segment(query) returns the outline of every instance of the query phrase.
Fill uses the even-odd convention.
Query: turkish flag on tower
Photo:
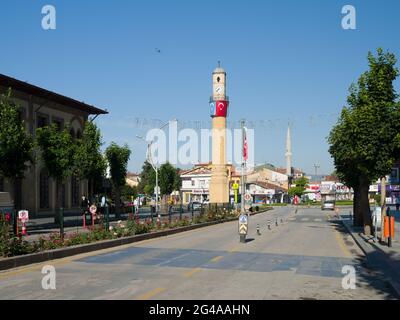
[[[218,117],[226,117],[227,115],[228,105],[228,101],[216,101],[216,105],[215,116]]]

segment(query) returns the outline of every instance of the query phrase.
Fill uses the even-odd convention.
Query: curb
[[[0,259],[0,271],[6,270],[31,264],[36,263],[63,258],[79,254],[116,247],[141,241],[170,235],[193,230],[223,223],[235,221],[238,219],[236,218],[225,219],[225,220],[209,222],[182,227],[161,231],[154,232],[109,240],[104,240],[82,245],[73,246],[29,254]],[[266,212],[271,210],[264,210],[259,212],[251,213],[250,216]]]
[[[351,228],[344,220],[340,220],[348,233],[350,234],[358,246],[362,251],[365,254],[367,266],[375,270],[377,269],[385,274],[387,279],[386,280],[387,284],[393,289],[400,299],[400,283],[399,279],[392,275],[395,271],[386,260],[386,253],[378,248],[375,250],[359,235],[351,229]],[[385,264],[385,269],[378,269],[377,264],[373,261],[372,254],[378,250],[378,252],[383,258],[380,262]]]

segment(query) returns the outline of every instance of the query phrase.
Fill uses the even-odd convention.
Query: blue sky
[[[165,120],[176,118],[182,121],[209,121],[208,99],[211,93],[211,73],[220,59],[228,75],[228,94],[230,98],[230,120],[246,119],[250,121],[264,120],[265,125],[255,125],[256,162],[284,165],[285,134],[288,121],[292,123],[293,165],[310,173],[314,172],[314,162],[321,165],[319,172],[330,173],[333,169],[326,138],[346,100],[348,87],[367,69],[367,51],[382,47],[393,52],[400,58],[400,19],[400,2],[396,0],[340,1],[332,0],[284,1],[193,0],[125,1],[56,1],[52,0],[42,1],[2,0],[0,15],[1,44],[0,72],[13,77],[109,110],[111,114],[97,118],[97,122],[101,129],[106,145],[111,141],[130,144],[132,155],[129,165],[131,171],[139,171],[145,158],[145,146],[135,135],[145,135],[150,125],[143,126],[143,119],[156,119]],[[41,8],[47,4],[54,5],[57,11],[57,30],[45,31],[41,28]],[[342,30],[341,25],[341,8],[348,3],[356,7],[357,13],[357,30]],[[140,125],[135,124],[135,118],[140,118]]]

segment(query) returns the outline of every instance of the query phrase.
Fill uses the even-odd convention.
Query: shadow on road
[[[355,249],[357,245],[351,235],[347,231],[340,220],[331,220],[330,224],[334,229],[340,233],[343,238],[346,245],[349,249],[353,256],[353,258],[356,262],[361,268],[357,269],[356,277],[357,281],[356,286],[367,287],[375,289],[379,293],[383,294],[385,299],[398,299],[400,298],[390,285],[388,281],[388,275],[383,272],[378,266],[373,266],[368,262],[374,258],[369,255],[367,264],[367,259],[362,253],[362,255],[356,252],[360,252]],[[374,252],[373,255],[378,254],[378,252]],[[350,248],[354,246],[354,249]]]

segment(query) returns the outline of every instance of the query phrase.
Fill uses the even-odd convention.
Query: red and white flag
[[[243,143],[243,155],[244,161],[247,161],[248,157],[248,152],[247,135],[247,128],[245,127],[243,127],[243,136],[244,134]]]

